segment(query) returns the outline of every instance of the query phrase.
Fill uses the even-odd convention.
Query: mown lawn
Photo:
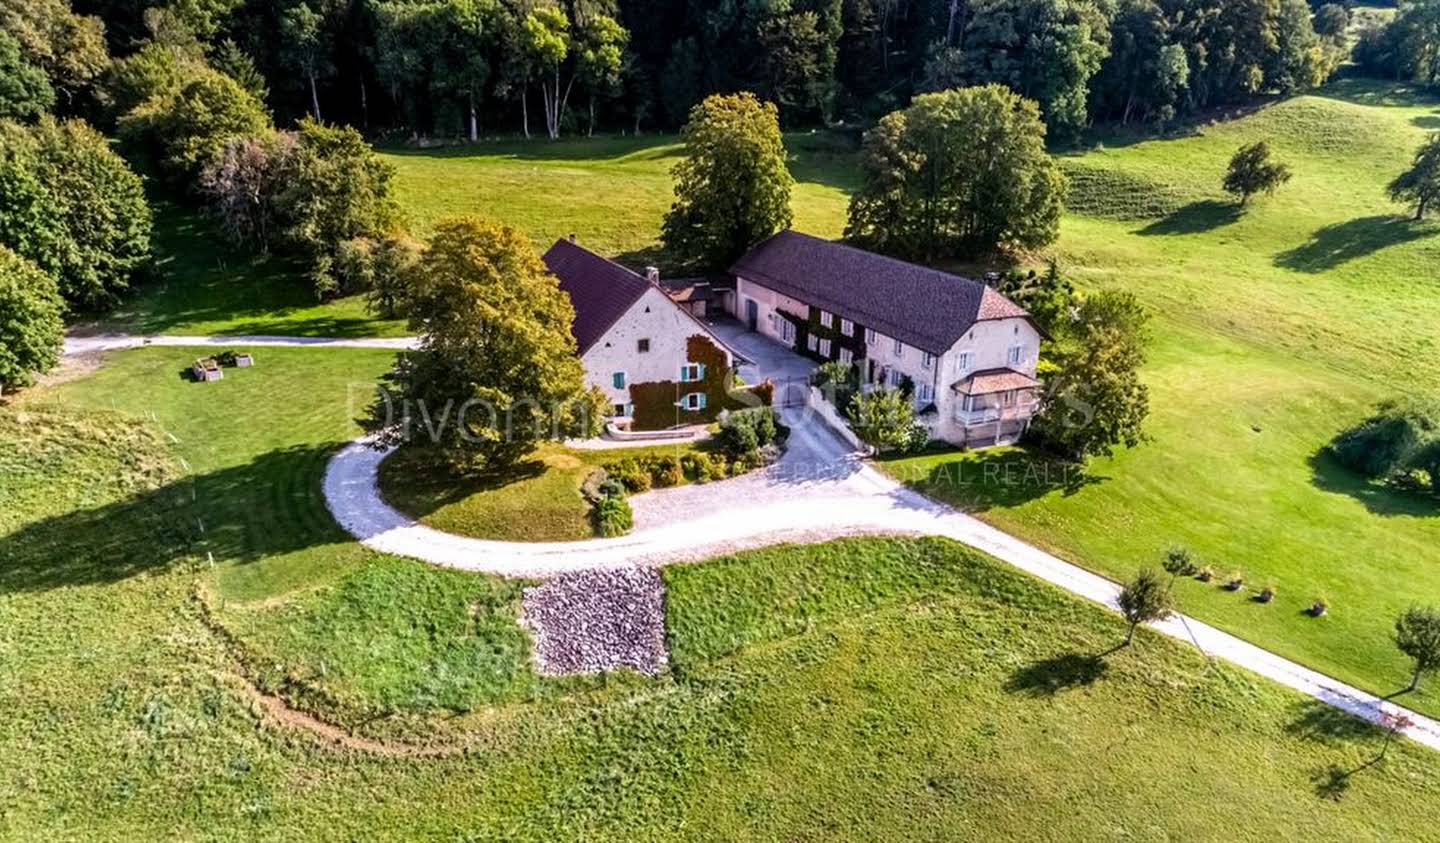
[[[1179,643],[1144,633],[1130,650],[1113,650],[1123,633],[1119,619],[955,544],[939,540],[864,539],[763,551],[667,570],[667,623],[675,667],[667,676],[553,683],[530,674],[527,639],[512,620],[519,584],[370,555],[352,562],[336,547],[333,577],[235,608],[211,592],[217,575],[202,548],[149,529],[176,513],[194,440],[172,441],[176,405],[148,420],[123,412],[27,407],[0,412],[0,495],[13,504],[0,511],[0,759],[1,836],[19,839],[251,838],[720,840],[761,839],[1283,839],[1425,838],[1440,818],[1440,756],[1401,742],[1383,763],[1371,763],[1382,743],[1376,731],[1238,671],[1207,663]],[[342,749],[257,716],[242,675],[291,701],[378,738],[432,741],[391,745],[392,756]],[[229,448],[264,450],[267,432],[253,427],[231,431]],[[464,754],[417,756],[412,748],[468,747]]]
[[[582,497],[581,486],[590,473],[610,462],[631,458],[667,456],[680,457],[698,448],[690,443],[607,450],[570,449],[554,443],[541,445],[529,458],[500,474],[460,477],[417,452],[398,451],[381,463],[380,490],[390,505],[428,525],[444,531],[481,538],[514,541],[559,541],[587,539],[596,536],[589,503]]]

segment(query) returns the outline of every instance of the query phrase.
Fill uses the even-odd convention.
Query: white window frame
[[[957,369],[959,373],[963,374],[972,370],[973,358],[973,354],[969,351],[962,351],[957,353]]]
[[[1022,365],[1025,357],[1025,345],[1016,345],[1010,347],[1008,357],[1008,365],[1012,366],[1017,366]]]
[[[873,329],[867,328],[865,330],[865,342],[867,346],[872,345],[877,345],[879,342],[879,337],[878,332]]]
[[[928,352],[922,352],[922,368],[929,369],[932,367],[935,360],[935,356]]]
[[[780,319],[781,325],[780,334],[783,341],[788,343],[794,341],[795,335],[794,325],[787,319]]]
[[[892,367],[887,370],[885,380],[887,386],[891,388],[899,388],[903,375],[899,369]]]
[[[818,345],[819,345],[818,352],[823,357],[829,358],[831,351],[832,344],[830,339],[820,339]]]
[[[853,365],[854,361],[854,356],[852,351],[848,348],[843,347],[839,349],[839,360],[844,364],[849,365]]]
[[[833,314],[832,314],[822,309],[819,312],[819,321],[822,326],[828,329],[833,327]]]
[[[852,336],[854,332],[854,324],[851,320],[842,318],[841,321],[841,327],[840,329],[843,336]]]
[[[702,368],[701,364],[687,362],[682,367],[682,374],[681,383],[687,383],[698,382],[704,379],[701,373]]]
[[[684,394],[681,403],[681,409],[691,412],[695,412],[705,408],[705,393],[695,392]]]
[[[901,340],[895,339],[893,343],[893,354],[895,358],[900,359],[904,357],[904,351],[905,345]]]
[[[928,383],[923,383],[918,385],[917,390],[917,399],[920,404],[927,404],[933,401],[933,387]]]
[[[819,340],[817,336],[811,333],[807,338],[807,346],[809,351],[814,352],[818,352],[818,346]]]

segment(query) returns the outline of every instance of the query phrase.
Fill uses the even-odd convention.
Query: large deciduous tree
[[[931,259],[993,252],[996,248],[1035,249],[1051,243],[1057,235],[1067,181],[1044,147],[1045,129],[1036,104],[997,84],[922,95],[907,109],[889,115],[867,134],[861,165],[864,183],[851,201],[845,236],[864,247],[904,257]]]
[[[288,187],[297,139],[295,133],[272,132],[253,137],[233,138],[206,166],[201,175],[200,188],[227,232],[237,242],[253,246],[268,253],[277,224],[279,195]]]
[[[1148,317],[1138,300],[1130,293],[1106,291],[1087,296],[1073,317],[1060,324],[1053,346],[1055,373],[1047,379],[1045,403],[1034,421],[1034,431],[1050,447],[1074,459],[1108,455],[1119,445],[1134,447],[1144,440],[1143,424],[1149,413],[1149,392],[1138,376],[1145,359],[1146,324]]]
[[[93,309],[113,303],[149,261],[152,220],[141,180],[114,151],[105,138],[80,120],[57,121],[48,117],[32,128],[0,122],[0,241],[54,277],[65,300],[75,309]]]
[[[368,423],[388,443],[408,442],[433,451],[461,471],[497,471],[514,464],[543,440],[591,434],[598,422],[571,331],[574,307],[539,258],[527,237],[514,229],[472,217],[441,222],[424,253],[408,274],[396,305],[422,339],[420,349],[402,354]]]
[[[684,159],[674,167],[675,199],[664,220],[662,235],[666,248],[683,261],[722,268],[741,255],[747,248],[791,223],[790,197],[794,179],[787,168],[785,150],[778,122],[778,111],[774,103],[762,103],[751,93],[712,96],[695,106],[683,131]]]
[[[526,17],[523,24],[524,42],[530,61],[540,72],[540,83],[547,134],[551,140],[559,137],[561,119],[566,106],[574,79],[562,80],[562,70],[573,44],[570,21],[562,10],[552,7],[542,7],[534,10]]]
[[[72,103],[75,96],[88,88],[109,62],[104,33],[104,25],[98,17],[76,15],[67,0],[0,0],[0,30],[14,38],[27,62],[40,68],[67,105]],[[0,80],[5,74],[0,70]]]
[[[1110,48],[1107,13],[1090,0],[977,0],[971,6],[960,62],[967,80],[980,83],[1001,83],[1040,104],[1047,124],[1059,135],[1073,138],[1088,122],[1089,81],[1098,72]]]
[[[0,393],[30,385],[36,372],[46,372],[58,363],[63,339],[64,324],[61,316],[64,305],[53,277],[4,246],[0,246]]]
[[[307,119],[300,123],[297,142],[284,170],[285,187],[276,198],[276,206],[285,223],[284,237],[307,257],[311,265],[311,278],[319,297],[350,291],[345,278],[336,272],[335,260],[341,244],[359,237],[373,238],[387,233],[395,225],[398,212],[392,194],[393,167],[379,158],[358,131],[350,127],[332,127]]]
[[[149,162],[179,190],[192,191],[198,184],[202,168],[234,138],[256,136],[272,129],[269,116],[262,105],[237,82],[216,71],[205,71],[174,93],[155,95],[119,120],[120,135],[132,153]]]
[[[1392,201],[1411,203],[1416,206],[1415,219],[1422,221],[1434,203],[1440,200],[1440,133],[1433,133],[1416,153],[1411,167],[1392,181],[1387,188]]]

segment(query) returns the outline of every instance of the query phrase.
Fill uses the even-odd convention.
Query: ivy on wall
[[[852,332],[847,335],[841,331],[842,319],[838,314],[832,314],[832,326],[827,328],[820,321],[821,308],[810,306],[808,317],[804,319],[778,309],[777,313],[793,325],[795,338],[793,350],[804,357],[821,362],[839,360],[841,348],[850,349],[856,364],[866,357],[865,327],[858,323],[852,324]],[[827,339],[832,342],[829,356],[810,350],[809,339],[813,335],[818,340]]]
[[[635,430],[662,430],[680,424],[710,423],[725,409],[739,409],[749,405],[732,392],[734,385],[734,370],[728,365],[725,352],[702,333],[688,337],[686,362],[704,365],[704,376],[700,381],[682,382],[678,380],[680,363],[676,363],[677,379],[671,380],[630,384],[630,400],[633,405],[632,425]],[[695,411],[676,409],[677,400],[688,394],[697,392],[706,395],[705,408]]]

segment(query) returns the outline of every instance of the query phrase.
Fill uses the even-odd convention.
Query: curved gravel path
[[[377,468],[387,453],[361,439],[334,455],[324,477],[324,495],[331,511],[342,526],[371,549],[447,567],[506,576],[542,578],[593,570],[697,561],[728,553],[786,542],[807,542],[864,534],[944,536],[978,549],[1077,595],[1114,609],[1118,585],[905,487],[863,462],[819,423],[793,415],[785,420],[792,428],[790,447],[781,463],[757,474],[709,484],[656,491],[631,498],[637,528],[625,537],[568,542],[517,543],[476,539],[441,532],[412,520],[383,502],[377,487]],[[1440,723],[1295,663],[1195,619],[1179,615],[1153,626],[1163,633],[1196,646],[1209,656],[1226,660],[1370,722],[1380,722],[1383,713],[1406,713],[1415,724],[1404,732],[1417,742],[1440,750]]]
[[[454,568],[510,576],[545,578],[588,571],[701,560],[726,553],[787,542],[809,542],[861,534],[935,535],[950,538],[996,557],[1079,596],[1113,609],[1119,588],[1115,583],[1071,564],[958,511],[917,494],[865,464],[817,421],[791,416],[792,437],[785,459],[763,472],[712,484],[656,491],[631,498],[637,528],[627,537],[576,542],[516,543],[481,540],[447,534],[419,524],[383,502],[376,484],[378,466],[385,455],[362,440],[349,445],[332,457],[323,482],[327,506],[346,530],[374,550]],[[1194,644],[1209,656],[1226,660],[1367,721],[1380,723],[1383,714],[1406,714],[1414,723],[1404,734],[1421,744],[1440,750],[1440,723],[1295,663],[1192,618],[1178,615],[1153,627],[1165,634]],[[65,338],[64,355],[76,358],[140,346],[414,348],[416,338],[342,338],[263,336],[196,336],[105,334]],[[760,356],[772,351],[760,340],[753,341]]]

